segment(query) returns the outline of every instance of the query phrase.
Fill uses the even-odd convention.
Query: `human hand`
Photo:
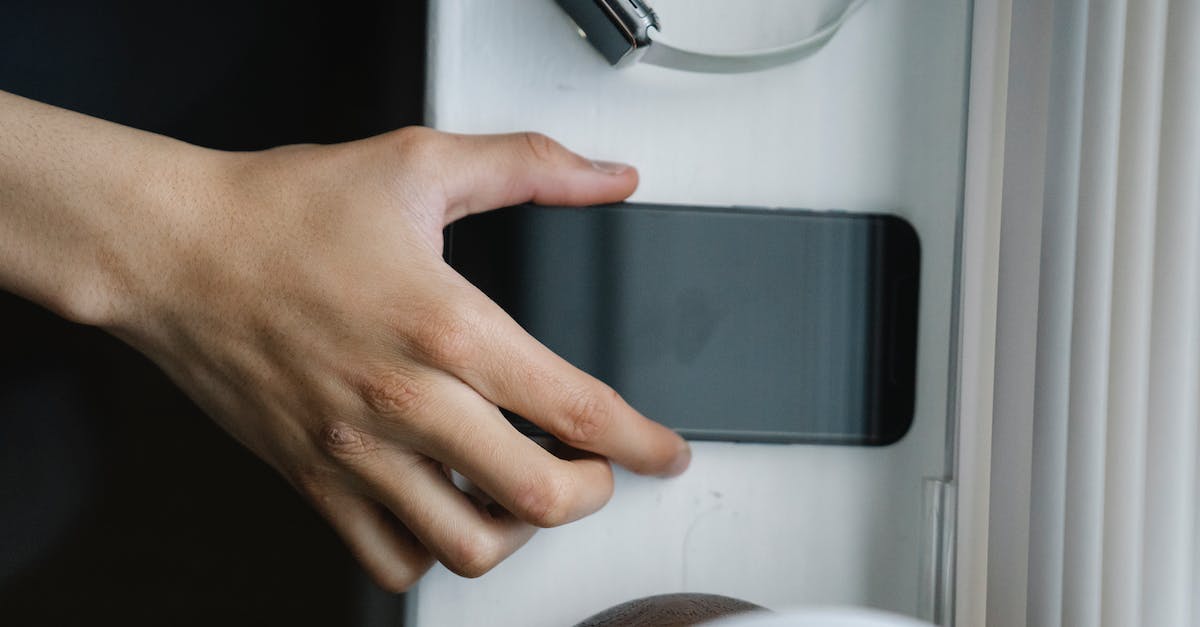
[[[617,201],[632,193],[638,178],[633,168],[588,162],[541,135],[461,136],[413,127],[366,140],[331,146],[293,146],[256,153],[204,153],[178,170],[158,209],[125,226],[107,261],[117,289],[90,317],[152,358],[221,426],[286,477],[325,516],[380,585],[394,591],[406,590],[436,559],[461,576],[480,576],[521,546],[537,528],[560,525],[593,513],[611,497],[612,477],[607,459],[643,474],[674,475],[684,470],[691,456],[683,439],[634,411],[610,388],[578,370],[542,346],[442,260],[442,229],[462,216],[527,201],[575,206]],[[496,406],[513,410],[585,454],[569,461],[557,458],[511,428]],[[496,502],[483,506],[452,485],[447,469],[458,471]]]

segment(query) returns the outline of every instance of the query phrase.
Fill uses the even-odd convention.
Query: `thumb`
[[[638,176],[634,167],[622,164],[589,160],[568,150],[547,136],[536,133],[516,133],[503,135],[444,135],[445,144],[439,153],[446,157],[445,167],[440,168],[446,204],[445,222],[450,223],[464,216],[526,202],[575,206],[616,202],[626,198],[637,188]]]

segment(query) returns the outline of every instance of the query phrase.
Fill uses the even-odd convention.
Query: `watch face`
[[[565,10],[591,44],[614,66],[627,64],[635,60],[650,45],[649,28],[658,28],[657,19],[652,9],[642,0],[557,0],[558,4]]]

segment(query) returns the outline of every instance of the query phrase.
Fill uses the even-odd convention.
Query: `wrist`
[[[106,167],[88,197],[76,199],[83,208],[75,212],[73,228],[77,233],[61,268],[51,301],[45,305],[66,319],[112,331],[128,331],[142,322],[148,301],[162,286],[170,269],[169,260],[185,246],[206,194],[211,188],[205,181],[218,179],[216,164],[219,153],[163,137],[142,134],[121,145],[123,154]]]
[[[192,203],[209,191],[203,180],[214,172],[218,153],[0,92],[0,288],[20,295],[76,322],[101,326],[123,323],[136,307],[137,296],[160,268],[146,267],[166,258],[159,254],[185,229]]]
[[[202,222],[211,214],[228,185],[228,162],[232,154],[202,148],[161,137],[153,137],[151,142],[123,172],[119,184],[100,212],[107,217],[104,225],[97,229],[89,265],[90,275],[75,284],[70,311],[59,312],[69,319],[100,327],[125,337],[140,335],[153,320],[157,307],[178,276],[178,267],[195,252]]]

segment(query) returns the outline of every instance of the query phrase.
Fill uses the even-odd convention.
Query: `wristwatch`
[[[776,47],[732,53],[710,53],[679,48],[666,43],[658,36],[662,29],[657,15],[645,0],[556,0],[576,24],[579,34],[586,39],[615,67],[623,67],[639,62],[685,71],[709,73],[742,73],[768,69],[803,59],[823,47],[866,0],[847,0],[835,17],[801,40]]]

